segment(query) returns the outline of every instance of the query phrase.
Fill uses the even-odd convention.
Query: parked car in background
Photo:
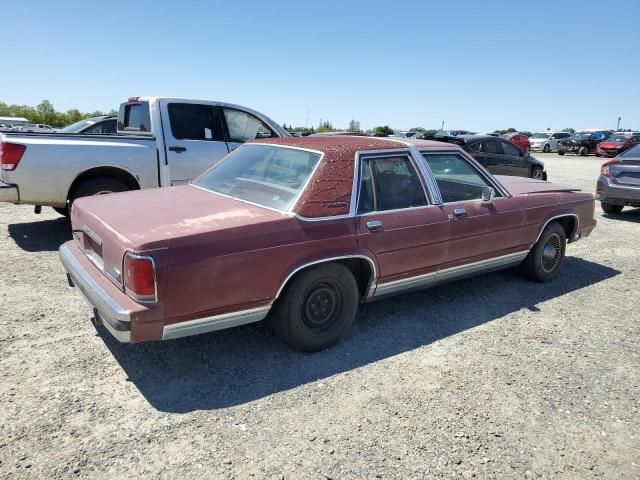
[[[616,132],[605,140],[597,145],[595,154],[599,157],[613,158],[614,157],[634,146],[640,144],[640,132]]]
[[[596,195],[596,199],[600,201],[602,209],[606,213],[620,213],[625,206],[640,207],[640,144],[625,151],[601,166],[601,172],[597,182]]]
[[[502,139],[503,138],[518,146],[518,147],[524,151],[530,151],[530,144],[529,137],[519,132],[512,132],[514,133],[509,133],[502,135]]]
[[[77,198],[92,195],[188,183],[245,141],[260,138],[290,136],[285,130],[265,115],[242,106],[212,101],[151,97],[133,97],[120,106],[117,135],[100,135],[61,133],[49,135],[33,133],[0,133],[0,201],[21,204],[30,204],[38,206],[53,206],[59,213],[66,214],[68,206]]]
[[[531,137],[529,137],[531,151],[540,151],[547,153],[558,150],[558,142],[563,139],[571,136],[571,134],[567,132],[554,132],[548,131],[546,132],[539,132],[533,133]]]
[[[544,168],[544,163],[505,139],[486,135],[460,135],[453,137],[434,137],[435,140],[458,144],[494,175],[508,175],[528,177],[540,180],[547,180],[547,174]]]
[[[14,131],[29,133],[54,133],[57,131],[54,127],[44,124],[24,124],[17,127]]]
[[[561,140],[558,142],[558,155],[564,155],[570,153],[585,156],[595,152],[598,144],[610,136],[613,132],[609,130],[579,130],[569,137]]]
[[[413,146],[401,141],[364,137],[332,136],[260,140],[241,146],[190,185],[79,199],[72,210],[73,239],[59,249],[69,279],[93,306],[97,320],[121,343],[165,340],[223,329],[266,319],[276,336],[299,350],[314,352],[335,344],[349,332],[361,302],[516,265],[527,278],[540,282],[552,281],[560,272],[567,244],[590,234],[595,225],[593,195],[570,187],[511,177],[494,177],[457,145],[416,140]]]
[[[117,116],[106,115],[84,119],[65,127],[60,130],[61,133],[89,134],[93,135],[116,134],[117,132]]]

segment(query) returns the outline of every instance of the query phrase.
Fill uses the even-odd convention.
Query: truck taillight
[[[134,299],[141,302],[157,302],[157,293],[155,265],[153,258],[146,256],[142,256],[127,252],[125,255],[123,269],[123,280],[126,293]]]
[[[4,142],[0,142],[0,163],[2,170],[10,171],[15,169],[18,165],[26,149],[26,145]]]
[[[601,175],[605,177],[610,177],[609,167],[612,165],[622,163],[618,160],[614,159],[605,163],[601,166]]]

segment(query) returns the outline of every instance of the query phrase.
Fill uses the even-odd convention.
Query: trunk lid
[[[619,163],[614,163],[609,166],[609,174],[612,182],[616,184],[628,186],[640,187],[640,159],[638,160],[625,160]]]
[[[120,286],[123,256],[126,251],[140,252],[151,251],[152,256],[163,256],[160,252],[167,249],[171,243],[186,237],[198,236],[212,231],[232,231],[245,226],[283,218],[285,214],[236,200],[191,186],[186,186],[152,189],[81,198],[74,202],[72,210],[72,227],[75,240],[88,257],[111,281]],[[166,257],[157,264],[161,265],[167,261]]]

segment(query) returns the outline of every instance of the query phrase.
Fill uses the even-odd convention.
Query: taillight
[[[148,256],[142,256],[127,252],[125,255],[123,269],[123,280],[126,293],[136,300],[143,302],[153,302],[157,301],[155,266],[153,259]]]
[[[610,165],[618,164],[622,162],[619,161],[614,159],[605,163],[601,166],[601,175],[605,177],[610,177],[610,173],[609,169]]]
[[[0,142],[0,163],[2,170],[10,171],[15,169],[18,165],[26,149],[26,145],[3,142]]]

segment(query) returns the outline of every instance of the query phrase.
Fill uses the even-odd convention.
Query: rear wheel
[[[534,166],[531,171],[530,176],[530,177],[534,179],[543,180],[544,178],[544,173],[542,167],[536,166]]]
[[[520,266],[520,270],[523,275],[530,280],[543,283],[553,280],[558,274],[564,259],[566,246],[566,235],[563,227],[558,223],[554,221],[545,228],[540,237]]]
[[[359,290],[352,272],[344,265],[337,263],[331,263],[318,266],[299,273],[286,288],[282,296],[277,302],[268,320],[271,329],[280,340],[303,352],[316,352],[334,345],[350,331],[359,304]]]
[[[549,144],[545,144],[543,148],[543,152],[545,153],[549,153],[551,149]]]
[[[624,207],[621,205],[616,205],[604,202],[601,202],[601,207],[604,212],[608,214],[616,214],[621,213]]]
[[[583,146],[579,148],[578,153],[581,156],[587,156],[589,152],[588,148],[584,146]]]
[[[70,197],[70,205],[78,198],[87,196],[100,195],[131,190],[127,185],[111,177],[90,177],[79,184]]]

